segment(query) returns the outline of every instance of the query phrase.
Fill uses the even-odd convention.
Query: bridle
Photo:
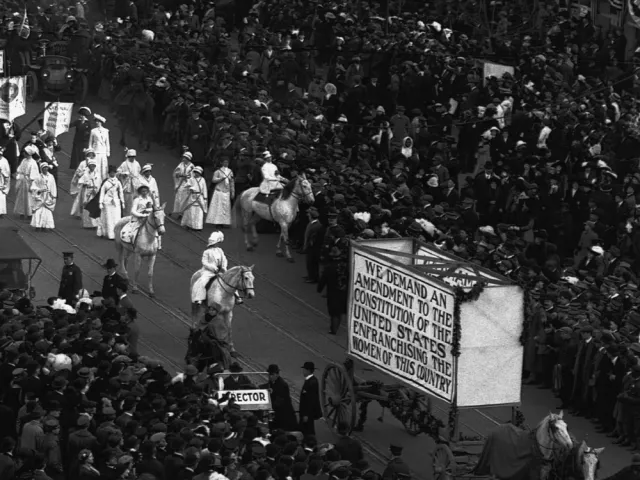
[[[558,427],[554,425],[557,420],[553,419],[548,421],[546,426],[547,434],[551,440],[551,446],[541,445],[537,440],[536,436],[534,435],[538,448],[542,454],[544,464],[545,463],[549,463],[553,461],[553,458],[546,459],[544,454],[543,449],[547,452],[553,453],[555,450],[554,446],[558,445],[562,446],[560,442],[556,438],[553,429]]]
[[[295,185],[292,190],[290,195],[299,201],[305,201],[306,197],[306,195],[302,195],[296,194],[295,189]],[[296,186],[304,181],[302,177],[296,177],[295,184],[296,182]]]
[[[164,227],[164,223],[158,223],[156,218],[155,213],[162,210],[162,208],[156,208],[154,206],[150,215],[146,217],[141,229],[137,233],[132,245],[136,245],[138,237],[139,237],[140,231],[143,228],[148,231],[150,227],[153,230],[158,231],[159,229]]]
[[[222,275],[217,275],[216,279],[220,284],[222,289],[227,293],[233,294],[236,290],[237,291],[244,295],[240,295],[242,299],[249,289],[253,291],[254,287],[247,287],[246,282],[244,275],[245,273],[250,272],[250,269],[246,267],[240,267],[240,285],[238,286],[231,285],[231,284],[222,278]],[[227,286],[230,290],[224,287]]]

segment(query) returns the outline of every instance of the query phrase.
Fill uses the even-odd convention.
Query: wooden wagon
[[[368,404],[373,401],[390,411],[412,435],[427,434],[436,440],[437,445],[433,452],[434,479],[454,478],[464,470],[460,464],[473,464],[482,447],[483,441],[462,441],[458,429],[458,410],[503,406],[512,406],[512,419],[520,402],[523,353],[522,337],[524,312],[522,289],[509,280],[481,267],[468,263],[433,246],[414,239],[383,239],[352,242],[350,255],[351,271],[348,307],[348,359],[342,364],[329,364],[322,373],[320,391],[324,417],[332,429],[344,423],[357,432],[365,426]],[[398,384],[387,385],[379,380],[367,381],[355,378],[354,363],[356,359],[398,380]],[[432,413],[432,403],[436,401],[443,401],[450,409],[447,425]]]

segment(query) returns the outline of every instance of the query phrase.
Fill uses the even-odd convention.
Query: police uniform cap
[[[74,252],[63,252],[63,258],[72,258],[74,256]]]

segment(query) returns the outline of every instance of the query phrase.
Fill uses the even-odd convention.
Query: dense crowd
[[[155,138],[175,148],[186,147],[194,163],[208,171],[226,162],[233,173],[235,194],[260,183],[260,164],[269,155],[285,178],[303,175],[314,183],[315,205],[303,208],[292,232],[293,242],[307,255],[308,281],[327,291],[332,334],[337,331],[346,311],[348,239],[413,236],[512,279],[526,289],[525,364],[526,381],[555,389],[564,407],[590,418],[622,444],[640,448],[640,320],[637,270],[640,261],[637,199],[640,180],[637,94],[640,82],[621,31],[596,29],[588,12],[572,11],[542,2],[535,22],[528,31],[517,24],[523,13],[501,2],[482,2],[496,20],[491,38],[479,39],[487,31],[477,25],[464,2],[425,6],[408,4],[406,11],[387,18],[383,5],[276,1],[236,2],[217,7],[210,3],[185,4],[105,1],[92,11],[105,22],[87,25],[76,6],[72,16],[61,5],[33,13],[31,39],[20,40],[15,28],[8,39],[14,49],[31,48],[41,35],[91,36],[90,87],[119,113],[140,90],[152,98],[136,111],[143,147]],[[513,66],[513,73],[483,78],[485,61]]]

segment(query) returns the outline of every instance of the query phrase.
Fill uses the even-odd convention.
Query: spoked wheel
[[[457,472],[457,463],[451,450],[447,445],[442,444],[437,445],[433,453],[433,464],[434,474],[433,476],[434,480],[455,480]]]
[[[27,101],[34,101],[38,94],[39,85],[38,84],[38,78],[36,74],[33,70],[27,72],[25,83],[26,93],[26,97]]]
[[[342,365],[334,364],[330,364],[325,369],[322,375],[320,388],[321,402],[324,417],[330,428],[336,429],[339,423],[344,422],[348,424],[350,431],[355,426],[357,410],[357,401],[353,383],[346,370]]]

